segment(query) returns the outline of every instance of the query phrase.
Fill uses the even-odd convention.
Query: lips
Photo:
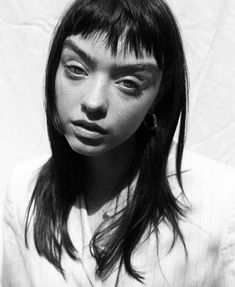
[[[83,131],[85,130],[86,133],[86,130],[88,134],[92,134],[105,135],[107,134],[107,131],[100,126],[98,124],[89,122],[82,120],[78,120],[76,121],[72,121],[72,123],[78,130]]]

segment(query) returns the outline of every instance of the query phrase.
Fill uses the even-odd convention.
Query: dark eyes
[[[130,89],[138,89],[139,87],[138,83],[134,82],[136,81],[130,80],[123,80],[120,82],[125,88]]]
[[[130,78],[132,79],[122,79],[117,82],[117,84],[120,90],[125,93],[131,95],[136,95],[140,93],[143,88],[143,83],[138,81],[135,77]]]
[[[132,76],[127,76],[127,78],[117,79],[119,80],[115,81],[118,87],[125,93],[135,93],[141,90],[141,84],[140,82],[136,77]],[[67,77],[72,80],[78,80],[83,79],[84,76],[88,76],[89,75],[85,68],[82,67],[77,65],[69,64],[71,65],[66,64],[65,66],[64,64],[65,70],[65,72]]]
[[[75,76],[76,78],[76,76],[87,75],[87,72],[82,67],[75,65],[65,65],[66,72],[73,77]]]

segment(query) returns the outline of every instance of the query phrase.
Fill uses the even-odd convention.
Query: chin
[[[87,143],[86,144],[81,142],[76,139],[75,140],[71,140],[67,139],[69,145],[73,151],[81,155],[92,157],[98,156],[108,151],[109,150],[108,147],[103,144],[92,145]]]
[[[93,148],[84,148],[70,147],[74,150],[73,151],[81,155],[89,157],[95,157],[101,155],[106,152],[106,151],[99,149],[91,147]]]

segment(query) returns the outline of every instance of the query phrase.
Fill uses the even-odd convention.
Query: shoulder
[[[216,175],[217,180],[226,178],[230,183],[234,183],[235,184],[234,178],[231,178],[232,174],[234,176],[235,172],[235,168],[231,166],[224,164],[212,159],[210,159],[204,156],[200,155],[199,154],[186,149],[184,153],[183,164],[183,169],[187,168],[188,169],[192,169],[193,173],[197,172],[197,174],[202,176],[205,175],[210,179],[210,178],[214,178],[214,180]],[[219,179],[217,176],[220,175]]]
[[[226,201],[230,201],[235,198],[235,168],[226,165],[205,157],[193,152],[186,150],[184,156],[182,165],[183,177],[183,182],[187,193],[190,198],[194,199],[196,197],[204,197],[204,195],[208,198],[221,197]]]
[[[49,159],[49,155],[45,155],[38,157],[19,164],[13,168],[8,184],[5,198],[4,211],[4,218],[5,222],[17,231],[19,228],[23,227],[23,222],[28,204],[40,170],[44,163]]]
[[[11,174],[8,186],[8,196],[9,198],[9,193],[14,194],[14,198],[21,198],[30,188],[34,184],[38,174],[41,168],[46,162],[49,158],[48,154],[42,156],[38,157],[21,163],[14,167],[14,168]]]
[[[218,204],[221,206],[224,202],[224,204],[231,205],[234,200],[235,202],[235,168],[205,157],[189,150],[185,148],[182,164],[182,178],[185,194],[189,201],[195,204],[199,204],[204,206],[208,204]],[[178,196],[181,190],[178,187],[175,176],[169,176],[169,180],[175,195]],[[170,155],[169,164],[169,175],[174,174],[175,158],[175,150],[174,148]]]
[[[170,179],[170,184],[174,193],[178,200],[187,206],[189,206],[189,211],[187,212],[186,221],[191,224],[185,224],[184,226],[190,231],[189,238],[192,233],[192,228],[194,228],[196,233],[198,228],[208,234],[209,238],[223,245],[229,229],[231,231],[229,236],[235,235],[235,169],[195,153],[185,149],[182,165],[182,180],[185,196],[180,196],[180,190],[173,175]],[[233,225],[234,227],[228,227]]]
[[[219,274],[223,273],[223,278],[219,279],[224,283],[220,286],[234,286],[235,262],[235,169],[192,152],[186,151],[183,166],[188,172],[184,172],[183,181],[186,195],[191,205],[191,210],[189,214],[189,222],[199,227],[202,231],[194,233],[194,237],[200,246],[207,246],[207,252],[205,252],[208,263],[210,258],[214,258],[212,261],[214,266],[213,272],[217,272]],[[192,233],[193,227],[187,229]],[[201,238],[205,238],[204,242]],[[215,263],[215,257],[217,260]],[[218,278],[222,277],[218,275]]]
[[[217,242],[222,249],[229,244],[225,242],[235,237],[235,169],[192,152],[186,151],[183,166],[184,173],[183,174],[183,183],[186,196],[191,206],[191,209],[188,216],[190,222],[197,225],[207,233],[212,241]]]

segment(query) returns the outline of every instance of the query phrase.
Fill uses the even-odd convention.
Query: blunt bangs
[[[117,54],[118,45],[121,41],[124,53],[129,52],[134,52],[137,58],[141,58],[144,50],[148,54],[154,56],[158,65],[159,69],[163,72],[163,76],[156,103],[162,101],[161,105],[155,105],[154,112],[158,115],[158,119],[168,128],[171,123],[175,124],[178,119],[184,104],[185,90],[185,86],[187,89],[187,76],[186,65],[181,37],[176,20],[169,7],[164,0],[75,0],[68,8],[60,20],[54,32],[54,38],[51,44],[47,67],[45,83],[46,105],[46,109],[48,125],[49,137],[53,137],[56,131],[63,136],[63,129],[58,116],[55,100],[55,89],[54,82],[64,42],[70,36],[80,35],[85,38],[104,36],[106,48],[110,49],[112,56]],[[51,144],[56,140],[50,138]]]
[[[173,59],[174,41],[171,41],[172,18],[171,13],[160,1],[151,0],[147,1],[138,0],[134,1],[126,0],[78,0],[71,5],[62,19],[60,25],[64,31],[63,36],[63,42],[68,36],[80,34],[85,38],[92,36],[96,36],[105,35],[106,47],[110,49],[112,54],[116,56],[118,43],[121,37],[124,41],[124,52],[134,52],[137,58],[141,58],[143,53],[143,49],[149,54],[153,54],[161,70],[166,69],[170,69]]]

